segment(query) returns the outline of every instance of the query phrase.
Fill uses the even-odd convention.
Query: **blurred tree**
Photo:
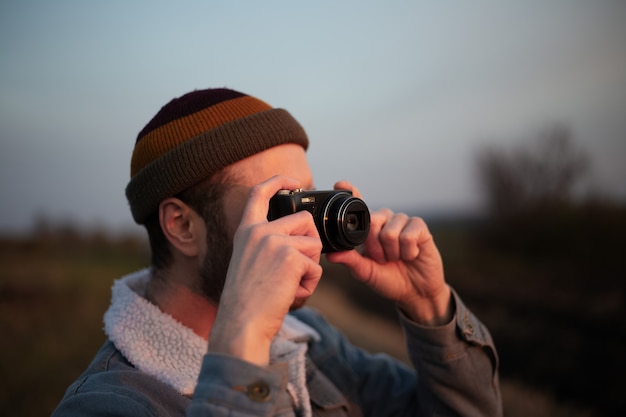
[[[571,203],[575,187],[588,171],[589,159],[586,153],[575,146],[569,129],[561,125],[556,125],[539,134],[537,139],[510,151],[491,147],[482,151],[478,158],[478,170],[479,180],[484,192],[488,209],[491,215],[500,218],[518,215],[522,212],[542,210],[548,207]]]
[[[469,281],[462,270],[453,285],[462,289],[467,303],[477,312],[486,299],[482,294],[489,293],[492,312],[485,311],[485,319],[490,325],[500,353],[502,374],[551,391],[567,401],[580,402],[600,410],[598,415],[624,415],[626,400],[623,395],[626,385],[622,376],[626,371],[626,361],[622,358],[626,347],[626,259],[623,254],[626,243],[626,204],[613,198],[598,198],[584,189],[591,162],[587,153],[575,145],[570,131],[562,125],[555,125],[513,149],[485,148],[477,157],[477,174],[490,216],[476,229],[467,248],[473,265],[464,267],[483,277],[484,286],[474,289],[478,302],[472,305],[470,296],[472,288],[461,284]]]
[[[537,260],[554,260],[558,258],[569,257],[574,253],[582,255],[586,248],[581,240],[581,226],[590,224],[580,202],[575,199],[576,186],[580,184],[589,170],[590,164],[588,155],[574,144],[570,130],[562,125],[554,125],[542,131],[535,137],[511,149],[491,147],[482,150],[477,160],[478,178],[490,216],[482,235],[485,243],[499,251],[510,252]]]

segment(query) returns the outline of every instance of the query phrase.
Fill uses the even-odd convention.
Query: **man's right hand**
[[[292,304],[310,297],[322,276],[320,261],[322,244],[311,214],[304,210],[268,223],[267,216],[270,198],[280,189],[295,189],[300,187],[298,180],[276,175],[251,189],[239,226],[234,235],[233,251],[217,315],[209,339],[209,352],[229,354],[259,365],[268,365],[270,345]]]

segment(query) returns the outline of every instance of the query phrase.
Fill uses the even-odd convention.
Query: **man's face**
[[[276,175],[282,175],[299,180],[303,189],[313,189],[313,183],[312,174],[304,150],[301,146],[293,144],[287,144],[274,147],[232,164],[228,169],[237,180],[237,184],[228,187],[224,195],[223,204],[227,230],[231,241],[241,220],[250,189],[254,186]]]
[[[301,188],[308,189],[313,189],[312,174],[306,158],[305,151],[300,145],[287,144],[274,147],[237,162],[228,167],[228,177],[233,180],[227,184],[222,201],[222,206],[225,222],[221,222],[222,219],[213,219],[207,230],[206,244],[201,257],[202,261],[200,273],[205,294],[215,302],[218,302],[224,283],[232,251],[232,245],[234,234],[240,223],[250,190],[254,186],[276,175],[283,175],[299,180]],[[294,307],[300,306],[302,302],[296,301]]]

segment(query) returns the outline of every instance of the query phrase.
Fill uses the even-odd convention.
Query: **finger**
[[[380,232],[387,220],[393,214],[389,209],[384,209],[379,211],[371,213],[370,230],[367,238],[364,244],[366,253],[368,257],[381,264],[387,262],[386,255],[379,237]]]
[[[318,263],[320,259],[322,247],[321,239],[315,237],[301,236],[274,235],[276,242],[274,243],[283,245],[294,249],[308,258],[313,260]]]
[[[292,190],[300,187],[300,182],[291,178],[283,176],[275,176],[251,188],[246,205],[243,212],[241,224],[253,224],[267,220],[267,215],[269,208],[269,201],[279,190],[284,189]]]
[[[399,238],[400,244],[400,256],[403,261],[410,261],[414,259],[419,255],[420,249],[420,243],[424,234],[430,235],[422,219],[418,218],[410,218],[408,222],[400,234]]]
[[[415,223],[411,227],[415,228],[414,232],[410,232],[415,234],[414,238],[420,258],[426,258],[431,259],[440,257],[439,252],[436,246],[432,235],[427,225],[423,219],[416,217],[411,220]]]
[[[292,214],[278,218],[269,223],[277,232],[292,236],[299,235],[312,237],[320,239],[319,233],[315,225],[312,214],[306,210],[302,210]]]
[[[344,180],[343,180],[336,182],[334,185],[334,189],[337,190],[348,190],[352,191],[354,197],[361,198],[362,198],[362,196],[359,190],[355,187],[348,181]]]
[[[295,293],[295,298],[307,298],[312,295],[320,280],[322,275],[322,268],[320,264],[311,259],[310,259],[303,264],[304,270],[303,268],[302,277],[298,286]]]
[[[273,235],[267,237],[263,244],[270,247],[276,247],[276,249],[269,251],[277,254],[277,268],[272,275],[275,277],[281,277],[281,286],[287,286],[292,288],[292,296],[295,298],[306,298],[312,294],[318,283],[322,275],[322,268],[319,263],[322,246],[319,239],[301,236]]]
[[[401,213],[394,215],[387,219],[387,220],[380,231],[379,235],[379,239],[384,250],[386,259],[389,261],[396,261],[400,259],[400,236],[408,221],[408,215]]]
[[[308,258],[312,260],[317,264],[319,264],[321,256],[322,247],[323,247],[321,240],[319,238],[300,236],[291,236],[290,239],[291,239],[290,243],[294,245],[297,250]]]
[[[282,259],[282,263],[289,264],[286,260],[288,255],[295,251],[303,254],[319,263],[322,247],[322,242],[315,228],[307,235],[298,234],[292,235],[284,232],[275,226],[276,221],[263,224],[257,224],[247,228],[239,229],[235,237],[235,241],[241,241],[246,246],[253,246],[260,250],[264,247],[268,254],[278,251],[288,251],[281,255]]]
[[[350,251],[327,253],[326,258],[329,262],[334,263],[342,264],[349,268],[354,276],[361,281],[366,282],[372,275],[372,271],[374,260],[366,258],[357,251],[354,250]]]

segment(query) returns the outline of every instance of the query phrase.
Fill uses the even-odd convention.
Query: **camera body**
[[[364,242],[368,236],[370,225],[370,217],[369,210],[363,200],[353,196],[351,191],[344,190],[312,191],[305,191],[301,189],[294,190],[281,190],[270,199],[268,218],[270,221],[303,210],[309,211],[312,215],[323,244],[322,253],[350,250]]]

